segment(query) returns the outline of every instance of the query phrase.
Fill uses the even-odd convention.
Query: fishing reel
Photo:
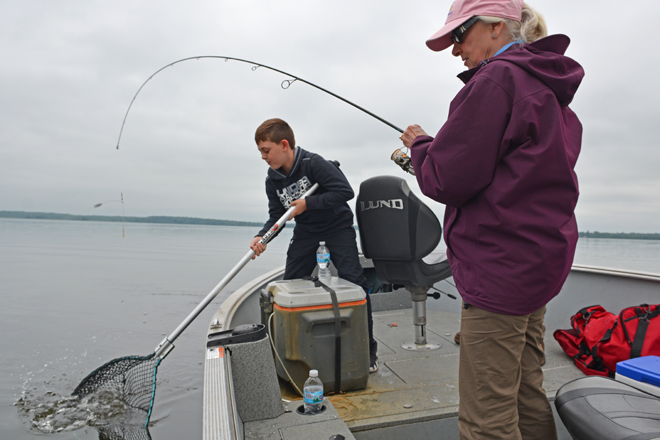
[[[391,155],[391,159],[400,167],[406,172],[407,172],[414,176],[415,174],[410,156],[409,156],[404,152],[400,149],[396,149]]]

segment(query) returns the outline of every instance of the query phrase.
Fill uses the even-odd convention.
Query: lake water
[[[248,251],[247,246],[258,228],[180,225],[125,224],[125,238],[120,223],[0,219],[0,284],[2,304],[0,311],[0,430],[2,439],[30,440],[40,438],[47,432],[52,439],[104,439],[93,426],[103,422],[97,413],[77,408],[76,419],[82,427],[73,430],[70,404],[66,399],[82,378],[109,360],[120,356],[149,354],[164,337],[172,332],[206,295]],[[158,369],[158,385],[150,435],[153,440],[167,440],[202,437],[203,340],[213,312],[229,294],[257,275],[283,265],[291,228],[286,228],[262,257],[248,264],[176,341],[175,348]],[[660,274],[660,241],[604,239],[583,239],[578,244],[575,263]]]

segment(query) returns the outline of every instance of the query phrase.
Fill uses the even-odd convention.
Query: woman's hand
[[[252,257],[253,260],[262,253],[266,250],[267,245],[261,244],[258,242],[263,238],[260,236],[255,236],[250,244],[250,248],[256,253]]]
[[[409,148],[416,137],[422,135],[428,135],[420,126],[415,124],[415,125],[409,125],[400,138],[406,148]]]
[[[292,206],[295,208],[291,215],[289,219],[290,222],[290,220],[306,211],[306,200],[304,199],[298,199],[291,202],[290,206]]]

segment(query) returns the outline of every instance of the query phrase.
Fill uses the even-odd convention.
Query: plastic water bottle
[[[321,241],[318,248],[316,252],[317,264],[319,269],[318,272],[318,278],[322,281],[329,281],[331,277],[331,274],[329,266],[330,262],[330,254],[329,249],[325,246],[325,242]]]
[[[318,370],[310,370],[309,377],[306,381],[303,388],[304,402],[304,414],[315,414],[321,412],[323,400],[323,385],[321,381],[318,377]]]

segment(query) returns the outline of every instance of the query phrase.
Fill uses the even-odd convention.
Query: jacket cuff
[[[427,151],[434,139],[433,137],[424,135],[420,135],[415,138],[412,143],[410,147],[411,153],[411,159],[414,166],[421,166],[427,154]]]
[[[424,146],[424,143],[425,144],[431,143],[434,139],[433,137],[426,135],[420,135],[415,138],[412,143],[410,147],[411,151],[414,148]],[[427,148],[428,146],[429,145],[425,145]]]

